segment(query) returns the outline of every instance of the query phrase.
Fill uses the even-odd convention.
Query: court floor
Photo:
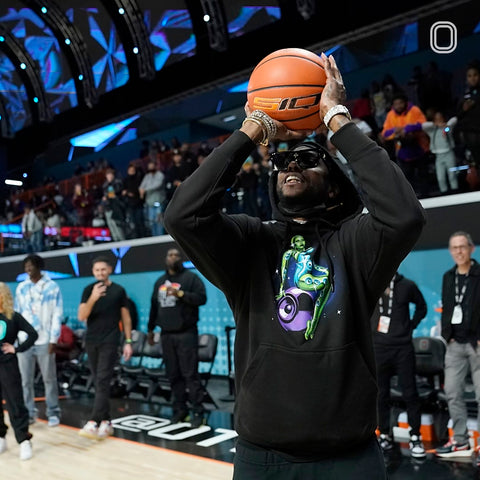
[[[61,425],[57,428],[48,428],[45,421],[45,406],[42,399],[38,400],[39,420],[30,428],[33,435],[34,458],[27,462],[21,462],[18,458],[18,447],[10,428],[7,438],[9,449],[0,456],[0,479],[5,480],[27,478],[31,480],[50,478],[67,480],[88,479],[115,479],[132,478],[198,480],[230,480],[232,476],[236,433],[233,428],[233,402],[221,400],[229,396],[226,380],[211,380],[210,394],[217,400],[218,409],[208,406],[207,424],[193,430],[188,423],[172,425],[169,420],[172,412],[169,403],[163,399],[147,403],[140,395],[111,399],[114,430],[114,436],[104,441],[92,441],[79,436],[78,431],[89,418],[93,395],[82,391],[73,391],[62,396],[60,403],[62,411]],[[390,480],[430,479],[435,480],[455,480],[480,479],[480,472],[474,465],[474,457],[452,461],[439,460],[431,452],[423,462],[410,458],[407,443],[397,442],[393,451],[385,457]],[[439,442],[425,445],[433,449]]]

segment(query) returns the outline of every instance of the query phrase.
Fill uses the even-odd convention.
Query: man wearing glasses
[[[320,119],[334,132],[331,141],[348,160],[362,188],[362,196],[370,213],[363,215],[359,195],[342,170],[321,146],[311,142],[301,142],[291,150],[271,157],[275,167],[269,182],[274,221],[268,222],[242,214],[230,215],[221,212],[222,199],[245,160],[257,144],[275,140],[288,141],[301,140],[311,132],[291,131],[262,112],[245,107],[247,116],[241,128],[210,154],[198,169],[177,190],[167,209],[165,218],[169,231],[199,271],[224,292],[234,315],[236,324],[235,355],[236,392],[235,427],[238,434],[234,464],[234,479],[269,478],[281,479],[302,478],[384,480],[386,475],[383,457],[374,433],[377,425],[375,367],[373,346],[369,323],[376,302],[401,262],[417,240],[424,223],[423,211],[405,177],[384,150],[357,129],[344,105],[345,93],[342,78],[333,58],[321,55],[328,79],[320,101]]]
[[[458,457],[468,457],[472,455],[467,425],[467,410],[464,398],[465,385],[467,373],[470,371],[475,390],[475,396],[477,403],[480,396],[480,352],[479,348],[480,340],[480,265],[471,256],[475,248],[472,238],[467,232],[459,231],[451,235],[449,241],[449,251],[456,265],[444,274],[442,286],[442,301],[443,307],[441,320],[442,328],[442,337],[447,341],[447,348],[445,360],[445,379],[444,388],[447,398],[449,412],[453,425],[454,437],[443,446],[436,449],[436,455],[443,458]],[[477,457],[477,466],[480,466],[480,457]]]

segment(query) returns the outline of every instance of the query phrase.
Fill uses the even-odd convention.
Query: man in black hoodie
[[[477,402],[480,397],[480,362],[479,358],[480,330],[480,265],[471,257],[475,248],[471,235],[463,231],[457,231],[450,236],[449,243],[449,251],[456,265],[444,274],[442,285],[442,315],[441,320],[442,330],[441,334],[447,343],[447,347],[445,359],[445,379],[444,388],[447,398],[449,413],[453,423],[454,438],[449,440],[445,445],[436,449],[437,456],[445,458],[454,457],[468,457],[472,455],[467,425],[467,411],[464,396],[466,374],[470,371],[475,390],[475,395]],[[480,426],[480,407],[477,420]],[[477,457],[477,466],[480,466],[479,457]]]
[[[180,251],[176,248],[171,248],[167,251],[166,262],[166,273],[157,280],[153,289],[148,327],[148,342],[153,345],[153,329],[158,325],[161,329],[161,340],[164,360],[173,395],[173,412],[172,423],[178,423],[188,418],[187,397],[192,406],[192,415],[189,419],[192,427],[196,428],[204,422],[202,404],[204,393],[201,387],[198,371],[198,334],[197,325],[199,318],[199,306],[204,305],[207,298],[204,284],[198,276],[184,268]]]
[[[362,133],[349,118],[342,78],[333,58],[321,55],[327,78],[320,102],[320,119],[335,133],[330,139],[348,161],[363,190],[362,197],[370,213],[361,215],[361,205],[355,189],[325,150],[317,144],[305,141],[272,159],[276,169],[271,176],[271,199],[274,221],[268,222],[242,214],[230,215],[222,213],[220,206],[226,191],[232,184],[244,161],[256,146],[269,140],[301,140],[310,132],[292,131],[262,112],[245,107],[248,115],[241,128],[210,154],[196,171],[179,186],[166,212],[168,230],[200,271],[225,294],[236,321],[235,356],[235,383],[237,392],[234,415],[238,438],[234,463],[234,479],[270,478],[281,479],[304,478],[382,480],[386,478],[383,456],[375,436],[377,424],[375,366],[370,320],[375,304],[399,265],[417,240],[424,223],[424,213],[409,183],[384,150]]]
[[[415,361],[415,354],[412,341],[412,332],[427,314],[427,307],[424,297],[416,284],[397,272],[380,298],[372,318],[372,326],[374,333],[374,342],[377,365],[377,378],[379,390],[378,406],[380,435],[379,439],[380,445],[385,452],[393,448],[393,442],[390,432],[390,383],[392,375],[398,375],[398,379],[407,408],[408,420],[410,427],[410,451],[412,456],[418,458],[425,458],[425,450],[420,436],[421,418],[420,402],[416,386]],[[410,303],[415,305],[414,318],[410,318]]]

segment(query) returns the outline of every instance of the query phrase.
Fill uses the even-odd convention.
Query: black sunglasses
[[[324,150],[314,145],[307,145],[300,150],[289,150],[282,152],[274,152],[269,156],[276,170],[285,171],[288,169],[288,165],[293,161],[303,170],[314,168],[322,164],[323,163],[328,169],[328,164],[326,160],[326,154]]]

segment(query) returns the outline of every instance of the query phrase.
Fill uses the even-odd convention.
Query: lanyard
[[[462,304],[466,290],[468,281],[469,271],[467,272],[465,276],[465,280],[461,291],[459,295],[458,278],[458,269],[456,269],[455,272],[455,297],[456,305],[458,305]]]
[[[394,283],[394,279],[392,279],[390,283],[388,300],[387,315],[385,316],[391,317],[393,300]],[[384,311],[383,304],[383,295],[382,295],[379,300],[379,309],[380,315],[383,315]]]

